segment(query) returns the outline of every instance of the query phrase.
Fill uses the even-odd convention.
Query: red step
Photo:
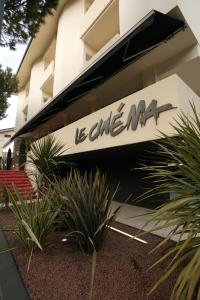
[[[1,185],[4,185],[12,187],[13,186],[17,186],[21,187],[26,186],[31,186],[32,187],[31,183],[29,182],[13,182],[15,181],[10,182],[4,181],[6,182],[1,181],[3,182],[0,182]]]
[[[30,180],[26,173],[22,171],[10,170],[0,170],[0,196],[1,198],[4,194],[3,190],[3,186],[7,186],[12,193],[15,194],[15,190],[13,189],[17,188],[17,189],[23,198],[26,199],[27,197],[36,198],[36,194],[33,188]]]

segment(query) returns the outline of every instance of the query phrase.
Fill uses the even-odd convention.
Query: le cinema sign
[[[124,113],[123,110],[125,103],[120,103],[116,113],[115,114],[111,111],[109,115],[106,119],[101,119],[92,125],[88,131],[86,127],[80,129],[78,128],[76,129],[75,140],[75,144],[77,145],[83,142],[87,139],[92,142],[96,140],[99,137],[105,135],[109,135],[113,137],[117,136],[125,130],[130,130],[134,131],[137,129],[139,122],[142,127],[146,125],[146,121],[151,118],[154,118],[156,123],[160,115],[160,113],[176,108],[176,107],[169,103],[158,107],[158,100],[153,99],[148,106],[146,106],[145,100],[140,100],[137,106],[134,104],[131,106],[127,117],[125,121],[121,120]]]

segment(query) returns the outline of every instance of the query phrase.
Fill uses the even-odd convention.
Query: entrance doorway
[[[143,178],[149,175],[143,171],[138,169],[141,165],[141,163],[151,164],[151,157],[150,152],[155,153],[156,148],[157,146],[151,142],[145,142],[121,147],[109,148],[101,150],[86,152],[77,154],[70,156],[70,159],[80,171],[89,171],[98,168],[103,172],[107,174],[108,181],[112,189],[115,188],[119,182],[119,191],[115,200],[123,203],[130,195],[132,195],[128,203],[134,205],[141,206],[147,208],[154,209],[169,198],[169,194],[165,194],[161,196],[154,196],[144,200],[137,201],[137,198],[147,191],[155,186],[152,180]]]

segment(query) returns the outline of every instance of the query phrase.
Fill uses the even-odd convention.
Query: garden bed
[[[54,232],[49,235],[49,246],[43,251],[38,251],[33,255],[29,272],[27,272],[27,256],[16,239],[11,233],[6,233],[10,247],[16,247],[13,251],[14,256],[25,283],[31,299],[56,300],[81,300],[87,299],[89,289],[91,269],[91,256],[79,251],[67,242],[65,243],[61,242],[64,233]],[[136,241],[128,239],[124,236],[118,233],[110,231],[102,248],[97,255],[97,261],[96,274],[94,288],[94,295],[93,299],[97,300],[104,299],[109,300],[113,299],[118,300],[142,300],[147,298],[147,294],[150,289],[163,273],[168,265],[168,261],[151,270],[147,270],[161,255],[164,249],[157,251],[153,254],[149,254],[150,250],[162,239],[152,234],[146,234],[143,238],[148,241],[147,246]],[[153,295],[147,299],[168,300],[174,284],[177,273],[172,275]],[[1,226],[5,226],[14,222],[13,214],[2,210],[0,213],[0,220]],[[116,227],[128,233],[135,234],[137,230],[128,226],[117,223],[114,223]],[[167,247],[173,243],[169,241]]]

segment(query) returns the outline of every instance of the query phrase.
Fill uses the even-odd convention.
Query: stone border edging
[[[14,257],[11,251],[9,251],[4,253],[0,254],[0,300],[30,300],[27,290],[22,277],[20,273]],[[0,231],[0,251],[4,250],[9,249],[7,239],[3,231]]]

